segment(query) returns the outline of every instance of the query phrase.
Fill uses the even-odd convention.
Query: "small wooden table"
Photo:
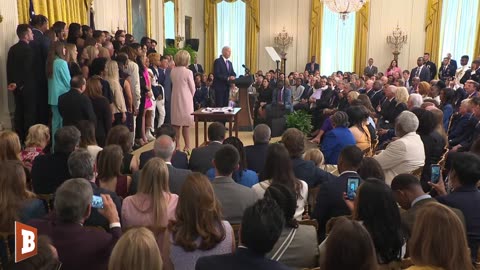
[[[191,114],[194,116],[195,126],[195,147],[199,147],[199,121],[203,122],[204,126],[204,142],[206,142],[208,137],[207,134],[207,122],[222,121],[229,121],[229,136],[232,137],[233,125],[234,122],[235,136],[238,137],[239,126],[238,123],[238,114],[242,108],[233,108],[233,112],[221,113],[217,113],[203,112],[204,108],[200,108]]]

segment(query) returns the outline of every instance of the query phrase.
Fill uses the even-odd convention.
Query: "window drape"
[[[223,1],[217,4],[217,30],[216,56],[220,55],[224,46],[229,46],[232,52],[231,55],[230,60],[237,75],[243,74],[243,69],[241,65],[245,63],[245,46],[246,6],[243,1],[237,1],[230,3]]]
[[[344,71],[353,71],[354,65],[354,60],[355,28],[355,21],[356,13],[351,13],[345,21],[343,21],[339,18],[339,14],[333,12],[324,6],[323,11],[322,36],[321,43],[320,72],[323,75],[329,75],[339,70]]]
[[[355,31],[354,54],[354,66],[353,70],[358,74],[362,74],[364,68],[367,60],[368,40],[369,23],[370,11],[370,4],[368,1],[359,11],[355,13]]]
[[[430,53],[432,62],[438,62],[438,56],[440,45],[440,31],[442,8],[442,0],[428,0],[427,8],[427,12],[425,26],[426,37],[425,44],[425,52]]]
[[[306,62],[309,61],[311,56],[316,56],[316,60],[320,63],[321,62],[322,42],[322,30],[323,14],[324,4],[319,0],[312,0],[311,9],[310,27],[309,48],[309,59],[306,59]]]
[[[453,59],[460,59],[462,55],[468,55],[472,58],[474,55],[476,37],[476,33],[478,26],[478,11],[479,0],[443,0],[442,7],[441,23],[440,32],[438,62],[440,62],[447,53],[451,53]]]

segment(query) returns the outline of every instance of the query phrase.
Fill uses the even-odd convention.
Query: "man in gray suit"
[[[222,145],[223,141],[225,138],[225,126],[221,123],[215,122],[210,124],[208,128],[208,139],[209,141],[207,145],[193,149],[190,158],[189,162],[189,166],[192,171],[199,172],[205,174],[209,169],[213,167],[212,161],[216,152]]]
[[[238,169],[240,157],[236,148],[231,145],[222,145],[220,149],[216,151],[213,163],[215,167],[215,179],[211,182],[216,196],[222,207],[224,218],[232,224],[240,224],[243,216],[244,210],[255,203],[258,199],[256,193],[251,189],[235,182],[232,178],[232,173],[237,169]]]
[[[432,202],[438,202],[423,191],[420,181],[414,176],[410,174],[400,174],[392,179],[391,186],[395,199],[402,208],[406,210],[401,215],[402,222],[409,234],[411,234],[413,226],[415,222],[417,212],[423,207]],[[459,218],[465,227],[465,219],[463,213],[459,210],[455,208],[451,208]]]
[[[373,65],[374,61],[373,58],[369,58],[368,63],[368,64],[364,69],[364,75],[368,76],[372,76],[377,74],[378,73],[378,69],[377,67]]]
[[[154,150],[155,156],[160,158],[165,161],[167,165],[169,173],[169,187],[171,192],[175,194],[180,194],[181,189],[187,177],[191,172],[190,170],[181,169],[173,167],[172,162],[171,164],[171,159],[175,150],[176,144],[169,135],[160,135],[154,143]]]
[[[175,150],[176,145],[170,136],[166,135],[161,135],[155,140],[154,145],[154,156],[160,158],[165,161],[167,165],[169,174],[169,186],[170,192],[179,195],[182,187],[187,177],[191,172],[190,170],[176,168],[171,164],[171,159]],[[134,173],[132,179],[132,183],[130,189],[130,193],[135,194],[140,176],[141,170]]]

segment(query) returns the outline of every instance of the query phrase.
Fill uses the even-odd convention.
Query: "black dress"
[[[107,135],[112,126],[112,114],[109,102],[107,98],[101,96],[99,97],[90,97],[92,104],[96,117],[96,129],[95,131],[97,143],[100,147],[104,147],[106,138]]]

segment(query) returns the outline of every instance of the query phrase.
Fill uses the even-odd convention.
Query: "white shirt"
[[[301,198],[297,198],[297,207],[294,216],[294,218],[298,220],[302,220],[302,215],[304,211],[305,205],[307,201],[308,195],[308,186],[306,182],[302,180],[298,180],[300,181],[302,185],[301,192],[300,191]],[[252,186],[252,188],[255,192],[258,195],[259,199],[263,198],[266,190],[271,184],[271,180],[266,180]]]
[[[431,196],[427,194],[423,194],[425,195],[422,195],[418,197],[414,200],[412,201],[411,206],[412,207],[417,203],[422,200],[431,198]]]

